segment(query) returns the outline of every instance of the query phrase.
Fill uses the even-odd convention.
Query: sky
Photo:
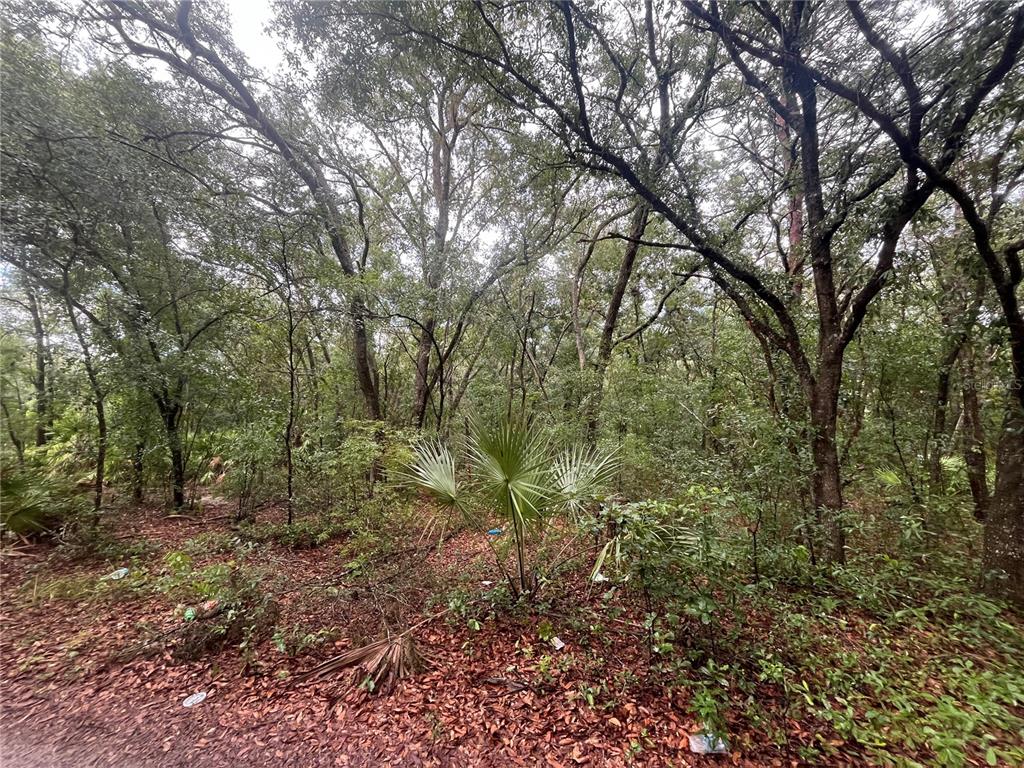
[[[275,40],[263,31],[264,26],[271,20],[273,13],[270,0],[225,0],[229,10],[233,35],[236,44],[246,56],[249,63],[265,71],[274,69],[282,60]]]

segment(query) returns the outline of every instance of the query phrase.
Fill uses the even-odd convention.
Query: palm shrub
[[[527,541],[552,515],[562,512],[577,513],[585,508],[611,479],[618,468],[617,456],[575,446],[559,451],[554,449],[534,425],[508,420],[494,427],[475,425],[467,442],[465,454],[466,478],[460,478],[455,455],[449,447],[437,440],[425,440],[416,447],[414,459],[405,473],[405,479],[429,492],[444,506],[470,518],[474,524],[479,524],[479,513],[495,512],[501,515],[512,531],[516,557],[517,579],[505,574],[514,596],[533,594],[536,587],[535,571],[527,564]]]
[[[25,536],[55,534],[66,523],[84,510],[83,500],[73,483],[60,477],[56,472],[48,472],[36,467],[4,467],[0,472],[0,534],[8,532]]]

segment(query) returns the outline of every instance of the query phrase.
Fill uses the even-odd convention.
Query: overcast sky
[[[251,64],[263,70],[271,70],[279,64],[280,56],[275,39],[264,33],[263,28],[273,16],[270,0],[226,0],[231,16],[233,34],[236,44],[246,55]]]

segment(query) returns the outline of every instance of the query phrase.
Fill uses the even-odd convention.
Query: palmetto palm
[[[507,421],[496,427],[489,428],[478,425],[472,430],[467,452],[471,482],[459,483],[454,454],[438,441],[424,441],[416,450],[416,458],[408,470],[406,478],[433,494],[442,504],[468,514],[468,499],[471,494],[481,499],[485,506],[502,514],[510,524],[515,541],[518,577],[518,585],[509,580],[515,593],[533,592],[535,583],[526,562],[526,543],[528,534],[542,523],[548,515],[558,511],[579,512],[613,476],[619,464],[614,454],[602,454],[579,447],[573,447],[559,453],[554,451],[536,427],[517,422]]]

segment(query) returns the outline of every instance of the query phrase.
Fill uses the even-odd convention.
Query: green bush
[[[62,527],[88,508],[88,504],[74,484],[52,473],[33,467],[4,467],[0,476],[0,531],[24,535],[51,535],[59,532]]]

